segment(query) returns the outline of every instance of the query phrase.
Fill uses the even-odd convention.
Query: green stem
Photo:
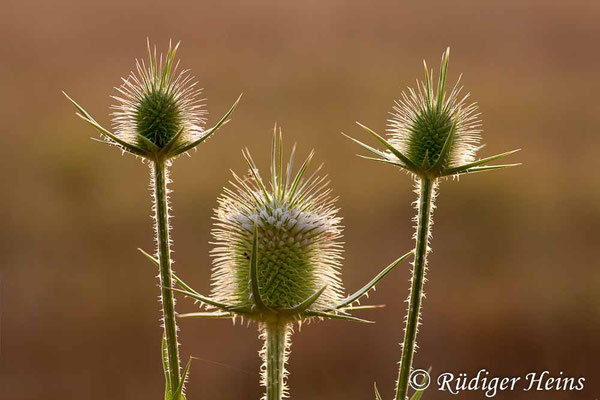
[[[169,211],[167,186],[168,180],[167,161],[154,161],[154,191],[156,232],[158,244],[158,253],[160,273],[161,297],[163,310],[164,333],[166,340],[166,345],[168,360],[170,382],[169,382],[172,394],[176,391],[180,383],[180,366],[177,336],[177,330],[174,307],[174,294],[171,289],[173,286],[173,274],[171,266],[171,254],[169,232]]]
[[[430,231],[430,221],[434,198],[433,194],[435,182],[429,178],[425,177],[420,180],[419,187],[418,216],[415,255],[412,276],[407,319],[398,379],[397,383],[395,400],[405,400],[407,396],[409,375],[411,370],[420,316],[420,311],[426,267],[426,258],[428,250],[428,243]]]
[[[287,342],[289,334],[289,328],[286,323],[275,321],[266,324],[265,343],[266,341],[266,352],[264,356],[266,357],[266,377],[264,381],[266,388],[266,400],[281,400],[286,390],[284,378],[285,378],[285,367],[287,356]]]

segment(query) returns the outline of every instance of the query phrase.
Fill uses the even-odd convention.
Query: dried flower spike
[[[365,126],[359,123],[361,127],[378,140],[386,148],[382,151],[352,138],[349,138],[377,157],[363,157],[399,167],[411,173],[416,182],[416,192],[418,196],[416,217],[415,248],[412,275],[401,360],[394,400],[405,400],[407,397],[409,377],[416,345],[416,338],[420,320],[421,301],[424,296],[423,288],[427,269],[427,255],[430,250],[429,243],[436,192],[439,180],[445,177],[497,169],[515,166],[520,164],[490,165],[485,164],[513,153],[517,150],[481,159],[475,160],[476,152],[481,148],[480,143],[481,124],[476,104],[467,104],[468,95],[461,95],[462,88],[457,83],[448,93],[446,89],[446,81],[450,51],[448,47],[442,56],[439,78],[434,88],[433,71],[429,71],[425,63],[425,81],[417,83],[417,89],[409,89],[395,105],[389,124],[387,140]],[[418,399],[423,391],[418,391],[413,395],[413,399]],[[376,398],[382,399],[376,388]]]
[[[203,296],[176,277],[181,289],[174,289],[217,311],[188,314],[181,317],[245,317],[258,323],[265,346],[260,353],[264,361],[262,382],[266,389],[265,400],[278,400],[287,395],[285,366],[293,323],[315,318],[332,318],[363,322],[369,322],[349,315],[352,310],[372,308],[377,306],[353,306],[387,274],[411,253],[406,254],[391,264],[360,290],[349,296],[345,296],[339,272],[342,251],[340,218],[325,177],[319,177],[316,172],[305,178],[313,153],[308,156],[297,172],[293,172],[294,149],[284,170],[281,133],[274,134],[271,155],[271,178],[268,183],[263,180],[248,151],[242,152],[250,170],[249,176],[243,178],[234,174],[234,180],[219,200],[219,206],[215,211],[215,228],[212,233],[216,241],[212,254],[214,263],[212,297]]]

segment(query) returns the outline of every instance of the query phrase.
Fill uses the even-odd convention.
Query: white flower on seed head
[[[285,173],[280,156],[277,161],[275,148],[281,147],[281,135],[278,141],[274,140],[270,187],[265,185],[248,152],[243,153],[250,167],[250,174],[243,179],[234,174],[235,182],[220,198],[215,214],[216,223],[213,232],[216,246],[212,252],[214,266],[212,279],[213,297],[216,301],[234,306],[248,305],[251,295],[249,284],[249,261],[252,250],[254,226],[256,227],[259,252],[257,264],[261,299],[269,309],[277,310],[293,308],[325,286],[325,290],[311,306],[310,310],[326,310],[343,300],[343,288],[339,273],[342,245],[339,241],[342,235],[341,220],[324,178],[313,175],[305,179],[304,174],[313,153],[307,159],[296,175],[291,174],[294,150]]]

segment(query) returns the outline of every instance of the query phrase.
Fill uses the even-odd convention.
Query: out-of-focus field
[[[594,399],[600,396],[600,172],[598,165],[600,142],[600,51],[600,3],[589,1],[394,2],[328,1],[181,2],[115,1],[95,2],[10,0],[3,3],[0,30],[2,193],[0,200],[0,300],[0,400],[109,399],[160,399],[164,386],[158,350],[161,336],[155,272],[135,248],[153,249],[147,166],[89,139],[95,133],[81,121],[59,91],[64,90],[86,106],[101,123],[109,125],[109,95],[144,53],[147,35],[163,49],[171,38],[181,41],[182,66],[191,69],[205,89],[212,124],[243,91],[245,96],[231,123],[190,157],[179,158],[172,171],[176,271],[204,292],[209,292],[211,215],[218,195],[233,171],[245,172],[240,150],[247,145],[261,167],[266,168],[271,127],[281,123],[288,146],[297,141],[301,155],[314,147],[338,195],[345,226],[346,258],[343,274],[347,289],[354,290],[386,264],[411,248],[413,191],[408,175],[355,157],[359,149],[341,135],[341,131],[369,140],[354,123],[356,119],[382,132],[394,99],[422,73],[422,58],[435,68],[446,45],[452,47],[449,81],[459,76],[481,108],[485,128],[483,156],[522,147],[510,160],[524,162],[523,167],[443,182],[437,205],[423,320],[415,366],[432,367],[434,375],[445,371],[474,373],[483,367],[501,377],[542,370],[587,378],[585,391],[579,393],[517,392],[498,394],[497,399]],[[382,283],[370,301],[389,305],[364,315],[377,321],[373,326],[329,321],[306,325],[294,337],[290,366],[293,399],[372,399],[372,382],[390,399],[399,358],[409,274],[407,263]],[[257,328],[234,326],[228,321],[181,321],[182,358],[195,357],[188,391],[190,399],[233,400],[260,397]],[[450,394],[429,390],[424,400],[447,399]],[[179,311],[196,310],[188,299],[179,299]],[[455,396],[462,399],[483,399],[481,392]]]

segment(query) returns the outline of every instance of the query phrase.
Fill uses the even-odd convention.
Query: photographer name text
[[[447,392],[454,395],[466,392],[481,391],[486,397],[491,398],[495,397],[500,392],[521,390],[526,392],[531,391],[543,391],[564,392],[583,391],[585,383],[585,377],[566,376],[561,370],[558,374],[553,375],[550,371],[532,372],[526,374],[522,376],[510,377],[503,377],[493,376],[485,369],[480,369],[476,375],[469,375],[465,373],[454,374],[449,372],[443,373],[438,376],[437,381],[438,390]]]

